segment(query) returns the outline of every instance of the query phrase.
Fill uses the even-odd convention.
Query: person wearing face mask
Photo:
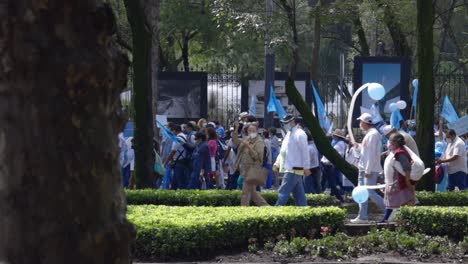
[[[281,121],[283,123],[287,133],[283,141],[278,158],[277,158],[273,167],[273,171],[278,171],[285,174],[281,185],[278,192],[278,199],[275,206],[285,206],[292,192],[297,206],[307,206],[307,202],[303,182],[303,176],[310,176],[312,167],[308,145],[307,134],[298,125],[294,116],[290,115],[286,115]]]
[[[451,128],[446,134],[446,139],[448,144],[446,150],[443,155],[441,159],[436,160],[436,163],[439,164],[446,163],[448,172],[448,190],[453,191],[457,186],[459,190],[464,190],[468,187],[466,186],[467,168],[467,159],[466,154],[465,143],[462,139],[457,136],[456,132]]]
[[[237,147],[237,158],[235,164],[235,168],[239,171],[242,176],[246,177],[248,170],[253,166],[263,166],[263,161],[265,145],[264,141],[258,134],[258,125],[255,123],[249,125],[247,129],[248,133],[248,137],[243,140],[239,139],[238,131],[239,123],[235,121],[232,137],[233,142]],[[268,204],[264,198],[256,191],[254,185],[245,181],[244,180],[242,188],[241,206],[249,206],[251,199],[257,206],[267,206]]]
[[[206,182],[208,182],[208,174],[211,170],[210,151],[206,139],[206,135],[198,131],[194,136],[196,141],[197,146],[193,154],[193,170],[191,174],[190,181],[187,189],[202,189],[203,183],[205,183],[205,189],[206,187]]]
[[[389,138],[394,134],[398,133],[404,137],[405,141],[405,145],[409,148],[418,156],[419,156],[419,151],[417,145],[415,141],[411,135],[403,131],[398,131],[390,125],[387,125],[382,128],[382,133],[385,137]]]
[[[415,189],[414,182],[410,181],[411,165],[412,160],[410,155],[404,147],[406,144],[404,136],[399,133],[394,133],[390,136],[388,148],[394,155],[390,155],[386,158],[385,165],[385,184],[384,195],[385,213],[383,219],[379,222],[384,222],[388,220],[394,209],[397,209],[404,205],[414,205],[415,201]],[[388,166],[393,166],[392,161],[400,163],[405,175],[400,174],[397,170],[389,170]],[[391,171],[394,173],[387,173]]]
[[[382,146],[382,137],[378,131],[374,128],[371,115],[367,113],[363,113],[358,119],[360,122],[360,129],[365,133],[365,137],[360,145],[361,155],[358,167],[359,171],[358,182],[358,186],[367,185],[376,185],[379,175],[383,170],[381,163],[380,157]],[[368,201],[365,202],[359,205],[359,213],[357,217],[351,220],[351,223],[364,223],[368,221]],[[384,203],[382,197],[377,194],[375,190],[368,190],[370,199],[376,203],[383,212],[385,209]]]

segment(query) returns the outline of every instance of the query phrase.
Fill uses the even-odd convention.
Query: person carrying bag
[[[248,137],[243,140],[239,140],[238,131],[239,123],[236,121],[232,139],[234,143],[238,146],[237,158],[236,160],[235,167],[239,170],[241,175],[245,177],[242,189],[241,206],[249,206],[251,199],[257,206],[265,206],[269,204],[266,201],[255,189],[255,185],[264,185],[266,181],[268,171],[263,168],[263,161],[265,145],[263,139],[258,134],[258,125],[255,123],[249,124],[248,129]]]

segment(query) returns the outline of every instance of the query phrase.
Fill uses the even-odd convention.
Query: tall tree
[[[151,51],[152,37],[151,32],[146,20],[146,15],[144,9],[145,6],[143,0],[124,0],[128,18],[132,31],[133,63],[133,97],[135,112],[135,159],[136,184],[138,188],[150,188],[154,186],[154,173],[153,132],[154,120],[152,106],[152,80],[157,77],[152,75]]]
[[[0,194],[2,202],[0,206],[0,262],[19,263],[130,263],[130,243],[135,231],[125,218],[125,204],[118,161],[117,135],[124,121],[116,115],[120,109],[119,95],[126,83],[128,59],[115,48],[112,38],[116,29],[115,18],[110,7],[95,0],[78,1],[62,0],[37,1],[23,0],[7,0],[0,3],[1,26],[0,33],[0,140]]]
[[[433,131],[434,111],[434,91],[433,68],[434,61],[433,40],[433,23],[434,15],[432,1],[421,0],[417,0],[417,14],[418,50],[417,48],[419,81],[420,91],[425,91],[418,93],[417,116],[417,126],[416,141],[419,147],[420,155],[426,166],[432,168],[431,173],[422,178],[419,188],[427,190],[434,191],[434,182],[433,178],[434,172],[434,134],[426,132]]]
[[[400,24],[397,17],[390,4],[386,4],[381,0],[375,0],[379,2],[379,6],[383,9],[383,18],[386,25],[390,34],[393,44],[395,55],[400,56],[406,56],[411,57],[412,51]]]

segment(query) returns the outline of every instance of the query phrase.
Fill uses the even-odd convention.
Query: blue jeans
[[[172,181],[173,175],[173,170],[169,164],[167,164],[165,168],[165,175],[163,176],[162,189],[164,190],[168,190]]]
[[[460,190],[464,190],[468,187],[465,184],[466,180],[466,176],[467,176],[465,172],[460,171],[452,174],[450,174],[448,176],[448,190],[451,191],[453,191],[457,186],[459,189]]]
[[[265,186],[266,189],[270,189],[272,186],[272,168],[271,164],[265,164],[264,168],[265,167],[268,171],[268,174]]]
[[[121,169],[122,173],[122,181],[123,187],[127,189],[129,186],[129,182],[131,174],[130,167],[130,165],[127,166]]]
[[[315,168],[311,169],[311,175],[309,176],[305,176],[304,179],[304,187],[305,193],[307,193],[318,194],[322,192],[321,186],[321,182],[322,174],[320,167]]]
[[[325,189],[326,187],[326,183],[328,180],[328,186],[330,187],[331,191],[331,195],[336,197],[338,200],[343,201],[343,199],[341,195],[341,191],[337,188],[337,175],[342,173],[337,170],[333,164],[323,164],[324,166],[324,173],[322,179],[322,188]]]
[[[363,171],[359,171],[358,184],[358,186],[367,185],[376,185],[379,174],[378,172],[372,172],[370,178],[366,178],[365,176],[365,172]],[[385,206],[383,200],[383,198],[377,194],[375,190],[372,190],[368,189],[370,199],[375,202],[382,211],[386,210],[385,209]],[[359,205],[359,213],[358,217],[363,220],[368,220],[368,201],[365,202]]]
[[[278,199],[275,206],[281,206],[286,205],[289,199],[289,198],[292,191],[296,206],[307,206],[307,202],[303,184],[303,176],[297,174],[291,173],[285,173],[283,180],[278,192]]]

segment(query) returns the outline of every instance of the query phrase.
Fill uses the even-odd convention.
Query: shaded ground
[[[193,261],[187,260],[184,262],[171,262],[174,263],[279,263],[283,264],[296,263],[325,263],[329,264],[336,263],[385,263],[389,264],[394,263],[404,264],[409,263],[415,264],[416,263],[468,263],[468,255],[461,259],[454,259],[444,258],[440,256],[433,256],[429,258],[421,258],[417,256],[404,256],[397,252],[374,254],[357,258],[328,260],[318,257],[309,256],[287,257],[281,257],[269,251],[260,251],[256,254],[246,252],[229,255],[221,255],[209,260],[201,261]],[[158,262],[161,263],[171,263],[169,262]],[[147,261],[145,264],[149,264]]]

